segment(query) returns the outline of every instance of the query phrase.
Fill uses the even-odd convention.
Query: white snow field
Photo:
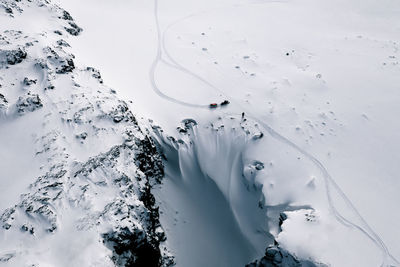
[[[155,193],[160,209],[160,220],[167,237],[166,246],[175,257],[176,267],[221,266],[242,266],[262,257],[267,247],[277,241],[280,247],[301,259],[336,267],[373,266],[400,266],[400,193],[399,163],[400,159],[400,119],[400,2],[396,0],[297,0],[279,1],[245,0],[55,0],[59,5],[70,12],[79,26],[84,29],[80,37],[68,39],[78,67],[93,66],[101,71],[104,83],[116,90],[118,96],[129,102],[137,117],[153,120],[160,128],[154,127],[154,136],[164,150],[166,175]],[[9,186],[21,188],[29,183],[23,179],[14,185],[0,179],[1,194],[5,194]],[[0,128],[0,135],[12,149],[16,139]],[[28,159],[20,161],[21,167],[27,169],[36,164]],[[209,103],[220,103],[227,99],[231,104],[211,109]],[[16,200],[10,197],[0,204],[0,209],[7,207]],[[15,163],[15,159],[0,162],[0,169]],[[17,168],[12,168],[7,175],[23,176]],[[189,118],[196,121],[180,122]]]

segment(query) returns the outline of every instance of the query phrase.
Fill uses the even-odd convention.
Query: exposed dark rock
[[[6,63],[10,65],[15,65],[22,62],[27,56],[27,55],[26,51],[22,48],[17,48],[19,49],[11,50],[0,50],[0,63],[6,64],[4,63]]]
[[[308,260],[300,259],[290,253],[286,250],[280,247],[278,242],[274,240],[274,245],[268,246],[265,252],[265,255],[260,259],[246,265],[246,267],[327,267],[326,265]],[[282,231],[281,227],[286,219],[289,217],[283,212],[279,216],[279,230]]]
[[[126,122],[136,122],[136,120],[133,115],[131,111],[129,109],[127,105],[124,101],[120,101],[120,105],[119,103],[116,107],[113,107],[112,111],[107,114],[106,113],[106,117],[110,117],[115,123]]]
[[[137,146],[131,147],[124,145],[115,147],[105,154],[91,159],[73,176],[88,177],[99,168],[115,168],[117,160],[128,151],[132,150],[135,154],[135,162],[144,175],[145,180],[139,192],[139,200],[143,202],[145,208],[140,213],[143,228],[127,227],[116,227],[112,231],[102,234],[105,245],[113,251],[112,259],[117,266],[170,266],[173,262],[173,258],[162,256],[159,243],[165,241],[165,235],[160,226],[158,208],[155,204],[155,199],[151,192],[151,181],[157,182],[161,180],[163,173],[162,164],[154,145],[147,137],[144,140],[135,142]],[[118,201],[111,204],[106,208],[104,214],[111,213],[115,215],[120,214],[124,218],[129,218],[134,214],[138,212],[137,208],[130,206]],[[123,188],[134,183],[127,175],[122,175],[118,178],[114,179],[114,183],[121,186]],[[128,214],[122,213],[122,210],[128,210]]]
[[[73,21],[73,19],[69,12],[68,12],[64,10],[63,9],[63,14],[62,19],[67,20]]]
[[[4,95],[0,94],[0,111],[5,110],[8,108],[8,102],[5,97]]]
[[[76,136],[77,139],[85,140],[87,138],[88,134],[85,132],[82,133],[77,135]]]
[[[65,74],[71,72],[75,69],[75,65],[72,59],[67,59],[65,63],[59,68],[57,68],[56,73],[61,74]]]
[[[159,184],[164,176],[164,167],[155,145],[150,138],[146,136],[139,144],[137,144],[138,148],[136,154],[136,158],[137,164],[140,170],[148,177],[153,177]]]
[[[75,22],[70,21],[69,23],[68,23],[70,27],[65,27],[65,30],[72,35],[77,36],[84,30],[78,26]]]
[[[48,85],[48,86],[44,88],[45,92],[47,90],[54,90],[55,88],[55,86],[51,84]]]
[[[266,249],[265,256],[258,260],[246,265],[246,267],[321,267],[326,265],[318,264],[308,260],[300,260],[298,259],[287,251],[283,249],[277,245],[273,245],[275,246],[270,246]]]
[[[103,82],[100,72],[96,69],[92,67],[87,67],[87,69],[86,70],[92,73],[92,77],[93,77],[99,81],[99,83],[101,83],[102,85]]]
[[[287,216],[283,211],[281,214],[280,212],[279,219],[279,224],[280,230],[282,230],[281,227],[283,223],[287,218]]]
[[[5,9],[6,13],[11,14],[13,14],[13,12],[11,8],[9,7],[5,7]]]
[[[259,161],[253,161],[252,165],[253,165],[256,170],[259,171],[264,169],[264,163],[263,163]]]
[[[15,0],[13,1],[2,1],[0,7],[3,7],[6,13],[13,17],[14,11],[21,12],[23,11],[22,8],[16,4],[22,0]]]
[[[26,113],[27,112],[32,112],[42,107],[43,107],[43,105],[39,96],[40,95],[35,94],[31,94],[30,91],[27,95],[19,97],[19,98],[16,104],[17,112],[21,115]]]
[[[263,138],[264,134],[265,133],[259,132],[257,133],[255,133],[252,137],[253,140],[255,140]]]
[[[57,44],[60,46],[66,47],[70,47],[70,46],[65,40],[61,39],[57,41]]]
[[[113,252],[112,259],[117,266],[151,267],[155,267],[162,266],[160,250],[156,244],[152,244],[149,240],[144,231],[137,230],[132,233],[127,227],[104,234],[103,237],[105,243]]]
[[[33,235],[34,233],[34,229],[33,227],[26,224],[25,224],[21,226],[21,231],[26,232],[28,232]]]
[[[182,134],[185,134],[189,131],[186,129],[181,127],[177,127],[178,132]]]
[[[29,86],[33,84],[36,84],[37,82],[37,80],[36,79],[32,80],[34,79],[30,79],[26,77],[25,77],[23,81],[23,83],[25,86]]]
[[[193,119],[186,119],[182,120],[183,125],[187,128],[192,127],[197,125],[197,122]]]

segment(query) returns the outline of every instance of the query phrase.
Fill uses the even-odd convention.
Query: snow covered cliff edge
[[[163,176],[163,168],[161,159],[147,133],[142,130],[125,102],[118,99],[114,91],[104,85],[99,72],[93,68],[77,69],[74,63],[74,56],[68,52],[68,38],[79,34],[82,30],[74,21],[68,12],[46,1],[11,1],[1,0],[0,6],[0,143],[2,160],[0,177],[2,189],[9,187],[1,197],[0,234],[0,263],[16,266],[167,266],[172,264],[173,260],[164,249],[165,236],[158,218],[158,210],[151,192],[152,185],[160,183]]]

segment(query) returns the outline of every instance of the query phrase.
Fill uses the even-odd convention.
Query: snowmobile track
[[[154,0],[154,15],[157,29],[158,45],[157,54],[150,71],[150,78],[154,91],[161,97],[171,102],[185,106],[196,108],[208,108],[208,105],[191,104],[171,97],[161,92],[156,83],[155,78],[155,71],[160,61],[171,67],[179,70],[188,75],[200,81],[222,94],[232,103],[237,107],[241,108],[247,115],[247,117],[260,124],[269,134],[273,138],[293,148],[315,164],[322,174],[324,179],[326,194],[329,204],[331,210],[338,222],[348,227],[351,227],[359,231],[374,243],[382,252],[382,262],[381,267],[387,267],[391,265],[388,262],[389,258],[400,265],[400,262],[391,255],[387,247],[381,238],[369,225],[362,216],[354,205],[329,173],[323,164],[319,160],[303,149],[276,131],[266,123],[258,119],[230,96],[207,80],[188,69],[174,59],[168,50],[165,39],[166,33],[175,25],[183,21],[208,11],[197,12],[179,19],[168,25],[162,34],[159,22],[158,0]],[[358,220],[361,222],[361,226],[351,221],[340,214],[332,200],[332,189],[336,191],[344,201]],[[162,57],[163,51],[171,63],[165,61]],[[227,116],[236,114],[225,113]],[[272,2],[282,2],[280,1],[269,1]]]

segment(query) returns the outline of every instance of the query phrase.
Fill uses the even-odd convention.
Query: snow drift
[[[253,259],[262,255],[267,243],[271,243],[273,238],[268,232],[265,215],[259,204],[262,200],[260,187],[256,187],[253,180],[255,175],[256,168],[261,169],[261,164],[249,166],[248,174],[243,178],[244,163],[243,154],[248,141],[246,135],[240,130],[210,128],[199,133],[194,121],[186,120],[180,130],[186,140],[163,139],[163,146],[167,159],[166,170],[167,178],[159,193],[159,199],[167,205],[161,208],[176,210],[172,214],[179,218],[174,220],[185,221],[174,226],[165,218],[165,224],[170,233],[172,246],[176,245],[175,250],[178,256],[178,265],[183,266],[202,266],[206,265],[237,266],[243,266]],[[164,210],[166,217],[171,211]],[[194,242],[184,242],[190,240]]]
[[[181,138],[166,137],[159,128],[155,128],[158,141],[166,156],[166,178],[157,195],[162,211],[161,220],[166,229],[169,245],[176,254],[177,264],[181,266],[200,266],[223,261],[228,266],[242,266],[261,256],[267,246],[279,244],[283,248],[288,250],[311,266],[329,264],[336,266],[351,266],[367,264],[372,258],[364,259],[363,254],[367,252],[371,254],[377,265],[388,266],[396,264],[396,260],[392,258],[382,241],[363,219],[318,160],[308,154],[264,124],[242,115],[227,115],[208,125],[199,125],[193,120],[184,120],[178,130]],[[342,249],[342,242],[350,236],[345,246],[353,246],[359,249],[348,251]],[[224,218],[232,219],[234,223],[219,219],[216,213],[228,214]],[[215,232],[219,228],[227,228],[230,236],[224,236],[223,231]],[[195,257],[189,251],[196,251]]]

